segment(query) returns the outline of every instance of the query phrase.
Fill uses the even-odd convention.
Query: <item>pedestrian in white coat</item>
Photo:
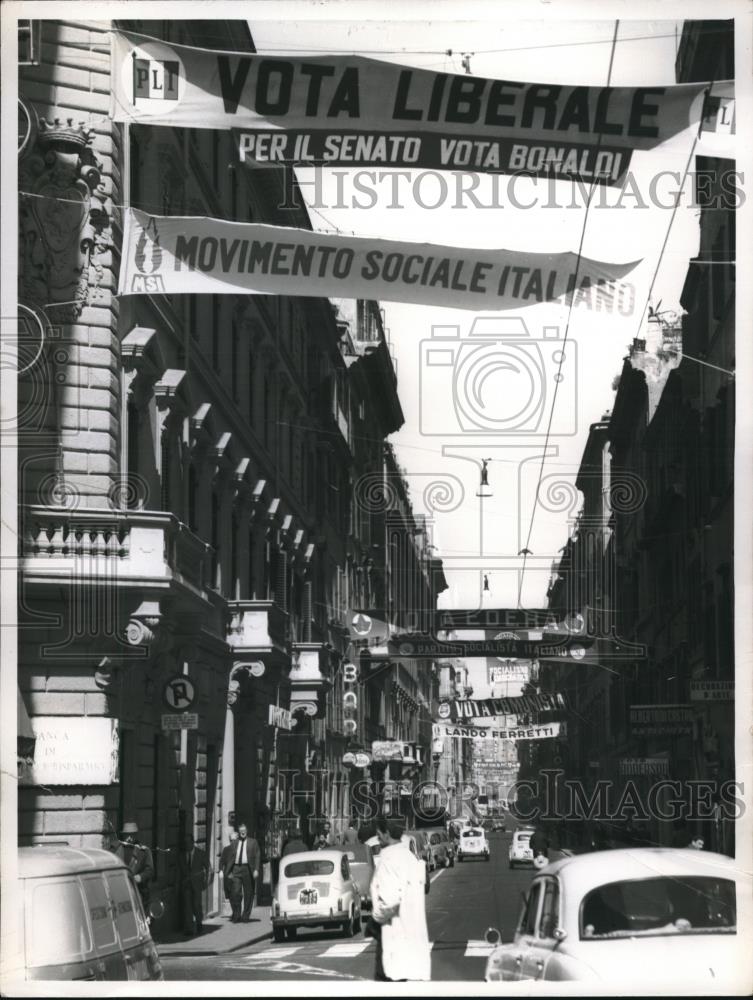
[[[431,955],[425,911],[425,864],[414,857],[407,845],[400,840],[400,833],[382,817],[376,821],[377,835],[382,846],[378,865],[371,884],[372,916],[378,926],[376,978],[388,981],[429,981],[431,977]]]

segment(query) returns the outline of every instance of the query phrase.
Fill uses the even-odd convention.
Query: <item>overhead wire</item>
[[[575,297],[574,292],[570,297],[566,326],[559,355],[558,369],[554,384],[552,401],[544,443],[544,451],[542,455],[537,484],[533,499],[533,503],[526,542],[522,550],[523,556],[523,563],[519,579],[518,596],[518,607],[520,607],[526,568],[527,550],[530,550],[530,545],[546,458],[546,449],[550,439],[561,376],[561,370],[565,357],[565,347],[567,343]],[[591,185],[585,211],[579,246],[577,253],[574,283],[576,288],[591,203],[598,183],[594,180]],[[606,86],[610,87],[620,21],[617,19],[615,24],[610,55]],[[596,150],[597,157],[601,147],[602,135],[600,130]]]

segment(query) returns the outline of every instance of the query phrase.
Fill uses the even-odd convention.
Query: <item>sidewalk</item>
[[[272,932],[271,907],[254,907],[250,923],[231,923],[229,917],[214,916],[204,920],[203,933],[199,936],[188,937],[179,932],[171,932],[162,940],[155,942],[160,956],[179,956],[183,957],[217,955],[235,951],[270,937]]]

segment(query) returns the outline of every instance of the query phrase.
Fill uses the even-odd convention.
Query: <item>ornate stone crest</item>
[[[34,140],[23,145],[19,167],[19,183],[21,194],[19,227],[20,245],[19,251],[21,298],[45,310],[51,322],[74,323],[91,297],[91,288],[100,283],[104,275],[102,256],[110,250],[111,236],[101,177],[101,165],[97,163],[91,148],[93,132],[82,123],[57,118],[51,123],[44,119],[39,121]]]

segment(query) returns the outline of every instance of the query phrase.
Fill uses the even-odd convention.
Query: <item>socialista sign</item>
[[[543,175],[619,184],[629,166],[632,150],[651,149],[701,120],[705,84],[641,87],[598,87],[553,85],[435,72],[357,56],[276,57],[238,52],[215,51],[165,43],[132,33],[115,32],[113,46],[113,116],[115,120],[179,126],[239,130],[240,157],[260,163],[285,162],[359,166],[376,165]]]
[[[635,288],[619,280],[639,263],[613,264],[582,258],[571,252],[555,254],[469,249],[391,241],[197,217],[158,217],[131,208],[126,214],[118,294],[150,293],[187,294],[249,293],[317,297],[352,297],[478,310],[515,309],[553,300],[624,316],[632,315],[635,305]]]
[[[563,711],[567,706],[564,696],[560,693],[541,693],[541,694],[511,697],[474,700],[470,699],[458,699],[441,702],[438,707],[438,715],[441,720],[460,720],[474,718],[492,718],[498,716],[557,711]]]

